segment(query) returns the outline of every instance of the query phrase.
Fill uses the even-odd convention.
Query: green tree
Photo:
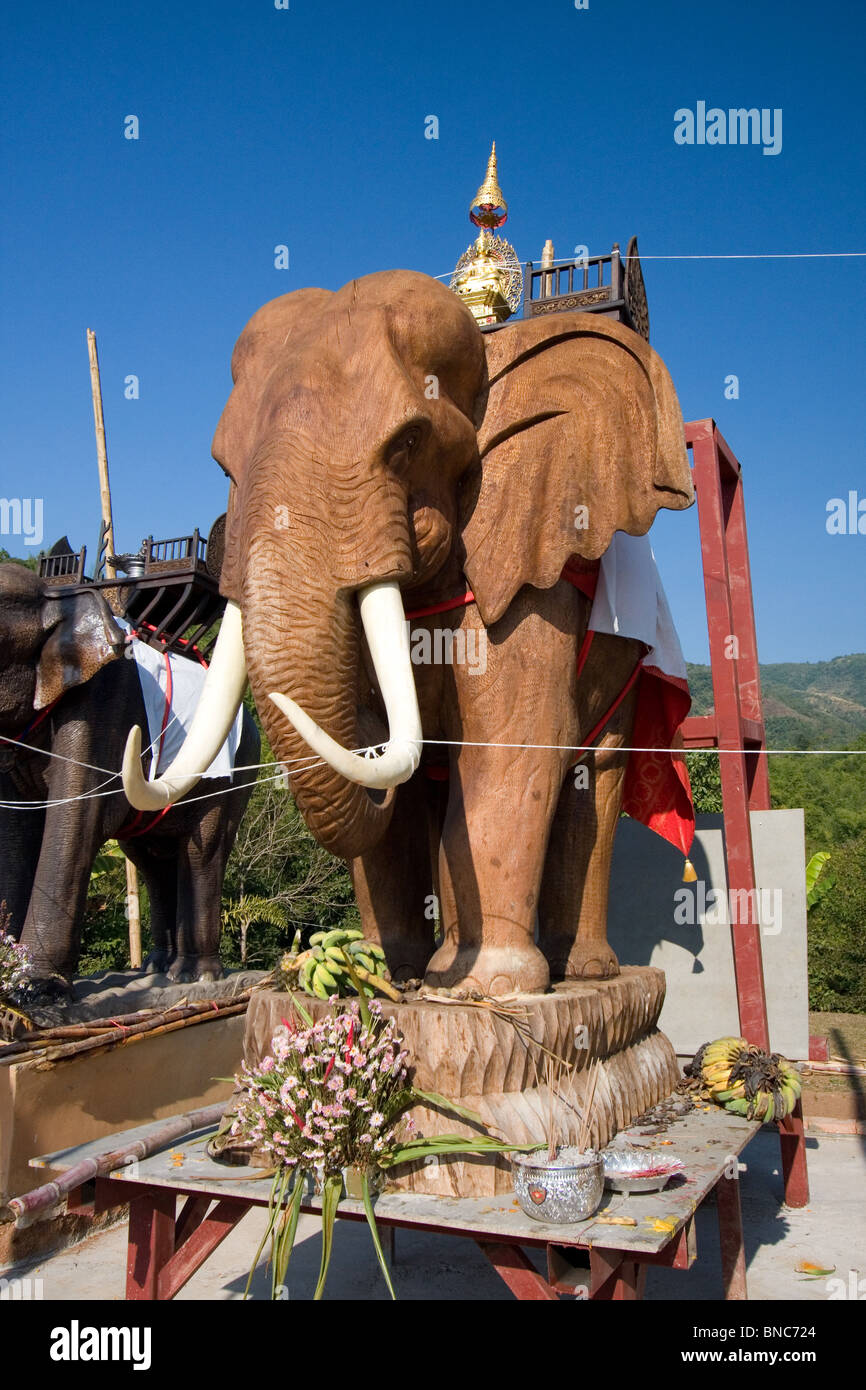
[[[290,945],[298,927],[304,939],[318,927],[357,926],[359,922],[348,866],[319,846],[308,831],[288,789],[287,780],[262,733],[262,770],[240,828],[227,869],[223,895],[225,921],[229,929],[222,939],[222,956],[228,967],[246,965],[269,969]]]
[[[685,756],[691,784],[695,813],[721,813],[723,809],[719,764],[720,756],[716,750],[711,749],[691,750]]]
[[[35,572],[38,571],[39,560],[45,552],[41,551],[38,556],[28,556],[24,558],[11,555],[5,548],[0,547],[0,563],[4,563],[8,562],[20,564]]]
[[[808,916],[810,1007],[814,1009],[847,1012],[866,1012],[866,830],[836,849],[832,858],[835,880],[830,891],[817,901]]]

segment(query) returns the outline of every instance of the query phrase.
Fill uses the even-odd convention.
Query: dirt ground
[[[866,1015],[831,1012],[811,1012],[809,1016],[810,1024],[810,1034],[828,1037],[831,1060],[839,1060],[866,1066]]]
[[[854,1075],[836,1075],[803,1069],[803,1107],[808,1121],[809,1117],[863,1123],[866,1119],[866,1077]],[[828,1037],[830,1060],[866,1067],[866,1015],[830,1012],[811,1012],[810,1017],[810,1034]]]

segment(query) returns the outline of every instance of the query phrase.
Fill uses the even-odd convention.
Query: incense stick
[[[596,1059],[590,1072],[587,1085],[587,1089],[577,1147],[580,1153],[584,1153],[591,1129],[592,1108],[599,1075],[601,1068],[601,1059]]]

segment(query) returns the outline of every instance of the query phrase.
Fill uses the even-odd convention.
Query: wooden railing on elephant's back
[[[768,1051],[770,1046],[761,946],[761,928],[754,911],[756,883],[750,812],[771,809],[766,744],[741,466],[712,418],[686,423],[686,443],[691,452],[697,505],[709,640],[714,709],[709,715],[686,718],[680,730],[685,749],[719,748],[728,890],[746,890],[750,921],[731,923],[740,1030],[747,1040]],[[794,1112],[779,1123],[786,1203],[794,1208],[807,1205],[809,1194],[802,1110],[799,1100]]]

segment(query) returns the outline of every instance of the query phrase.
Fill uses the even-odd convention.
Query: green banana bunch
[[[342,996],[357,992],[349,971],[347,957],[352,966],[377,979],[385,982],[389,979],[384,953],[378,944],[366,940],[359,929],[340,929],[315,932],[310,939],[310,950],[298,957],[298,985],[304,992],[324,1000],[335,994]],[[365,982],[365,991],[372,994],[375,988]]]

